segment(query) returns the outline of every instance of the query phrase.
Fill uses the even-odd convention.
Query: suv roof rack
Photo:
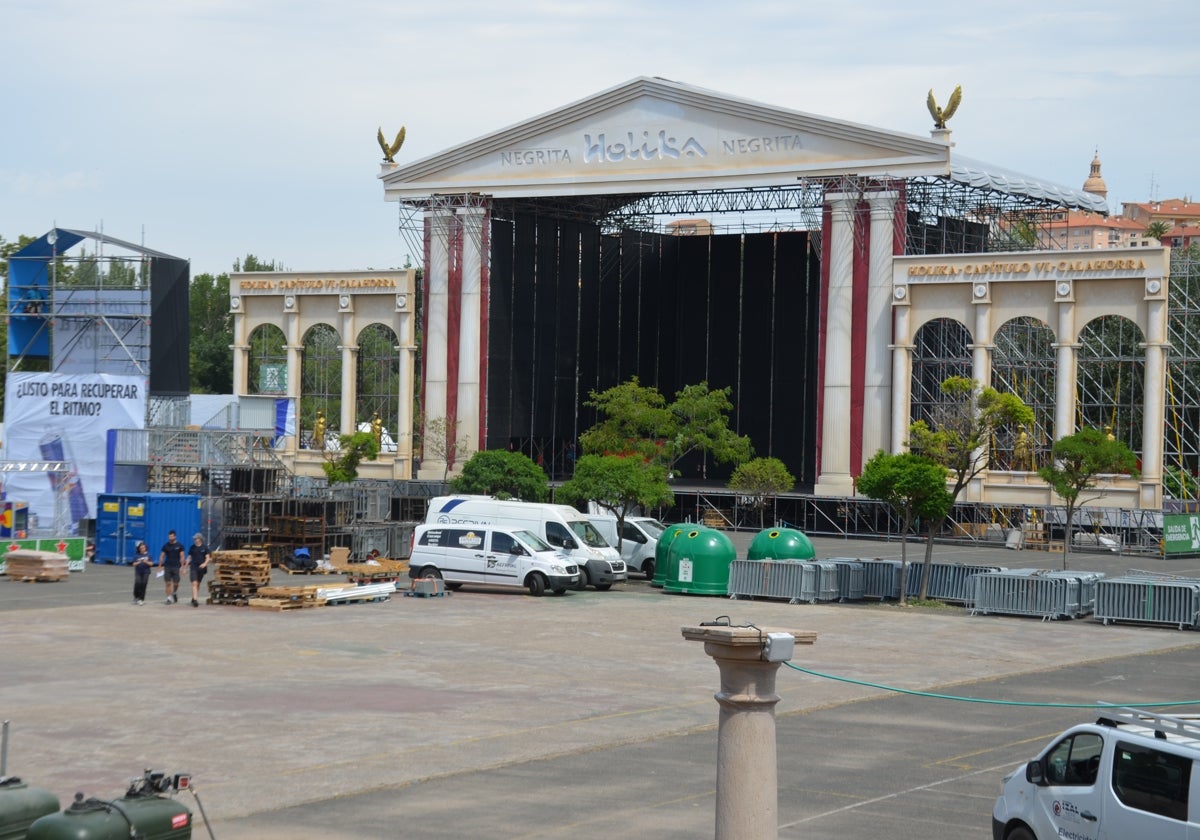
[[[1155,738],[1166,739],[1169,734],[1191,738],[1200,739],[1200,716],[1170,716],[1135,708],[1114,706],[1109,709],[1105,708],[1097,721],[1098,725],[1110,726],[1131,725],[1153,729]]]

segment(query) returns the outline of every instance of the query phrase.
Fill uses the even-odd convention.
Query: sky
[[[391,139],[402,125],[408,136],[396,160],[403,165],[642,76],[657,76],[782,108],[928,137],[932,123],[924,103],[930,87],[943,105],[959,83],[964,99],[950,125],[956,153],[1078,189],[1098,149],[1114,213],[1123,202],[1200,196],[1200,169],[1192,159],[1200,118],[1200,2],[1161,0],[1148,7],[1108,0],[997,3],[794,0],[545,2],[366,0],[3,0],[0,45],[3,115],[0,119],[0,238],[42,234],[54,226],[93,230],[191,260],[191,275],[225,272],[248,253],[296,271],[387,269],[420,262],[399,232],[399,207],[383,200],[377,128]]]

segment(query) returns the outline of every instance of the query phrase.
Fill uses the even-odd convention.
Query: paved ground
[[[818,631],[817,645],[800,649],[796,664],[816,671],[913,689],[1050,701],[1184,699],[1196,661],[1198,634],[1158,628],[971,616],[959,608],[902,610],[894,605],[806,605],[665,595],[640,580],[600,592],[541,598],[495,591],[278,613],[226,607],[128,603],[133,573],[125,567],[92,567],[64,583],[31,584],[0,580],[0,717],[14,721],[8,770],[69,800],[75,789],[110,799],[145,767],[192,772],[218,838],[461,837],[478,830],[492,837],[711,836],[717,670],[700,646],[681,639],[680,627],[728,614],[735,623]],[[781,824],[805,827],[803,836],[873,836],[851,819],[887,810],[865,804],[864,785],[894,799],[907,787],[939,781],[932,771],[945,766],[963,790],[961,836],[987,837],[987,823],[968,833],[999,787],[1000,764],[1015,763],[1076,717],[1076,713],[933,711],[923,702],[786,669],[779,676]],[[1058,556],[998,548],[940,547],[936,558],[1023,568],[1058,566]],[[1076,554],[1072,567],[1116,574],[1132,567],[1200,577],[1200,563]],[[819,556],[896,557],[897,543],[816,539]],[[965,756],[975,746],[998,757],[980,766]],[[881,776],[877,752],[903,758]],[[923,772],[906,777],[903,756],[911,754]],[[813,821],[838,801],[857,807]]]

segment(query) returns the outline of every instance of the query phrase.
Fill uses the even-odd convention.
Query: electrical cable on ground
[[[1141,701],[1132,703],[1063,703],[1001,700],[997,699],[968,697],[907,689],[819,672],[796,665],[791,662],[782,663],[795,671],[817,677],[886,691],[936,699],[985,704],[1025,707],[1099,709],[1118,707],[1146,708],[1151,707],[1168,707],[1200,705],[1200,700],[1152,702]]]

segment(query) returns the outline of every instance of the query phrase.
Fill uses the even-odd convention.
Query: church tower
[[[1091,193],[1107,199],[1107,186],[1101,174],[1101,162],[1099,158],[1097,149],[1090,167],[1090,174],[1082,186],[1083,191]]]

